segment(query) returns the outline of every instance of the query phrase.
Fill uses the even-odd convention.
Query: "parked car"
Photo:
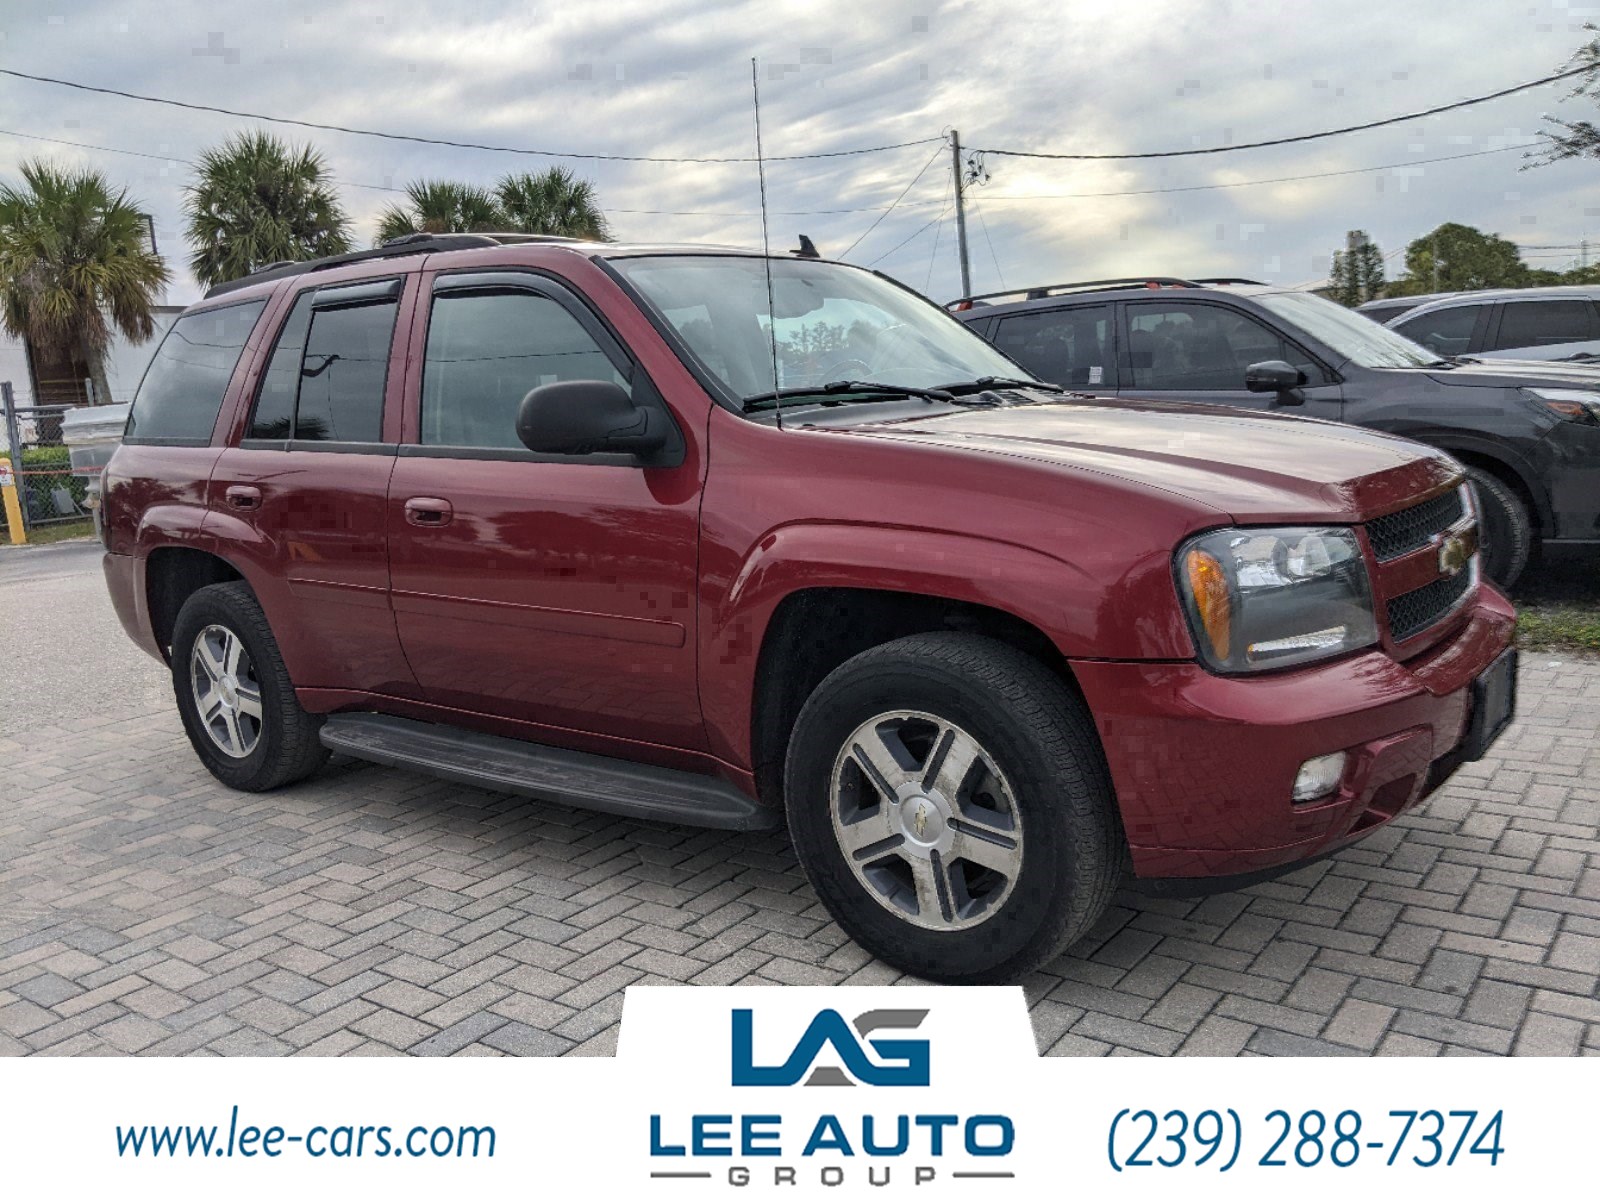
[[[1380,324],[1387,324],[1402,315],[1426,303],[1463,294],[1455,292],[1440,292],[1428,294],[1381,298],[1365,302],[1357,306],[1354,311],[1375,321]]]
[[[309,776],[331,751],[628,816],[742,830],[788,826],[797,856],[827,909],[866,949],[900,968],[946,982],[1013,979],[1089,930],[1126,873],[1189,888],[1262,878],[1371,834],[1487,749],[1514,710],[1513,609],[1480,575],[1474,508],[1460,466],[1441,451],[1364,430],[1267,414],[1073,397],[1033,379],[938,307],[880,275],[845,264],[729,251],[453,235],[268,270],[213,290],[177,322],[137,394],[127,435],[105,471],[105,573],[117,612],[134,641],[169,664],[182,723],[201,762],[228,786],[259,792]]]
[[[1516,581],[1540,542],[1600,543],[1600,371],[1577,364],[1455,362],[1319,296],[1238,280],[1222,281],[1161,278],[1067,284],[953,301],[958,316],[1039,377],[1074,389],[1301,414],[1396,433],[1448,451],[1464,464],[1475,488],[1482,517],[1486,571],[1505,587]]]
[[[1389,327],[1443,357],[1469,355],[1474,357],[1553,361],[1600,360],[1600,286],[1565,286],[1470,292],[1425,304],[1387,321]]]

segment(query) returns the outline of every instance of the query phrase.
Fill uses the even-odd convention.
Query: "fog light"
[[[1293,802],[1304,802],[1322,798],[1337,790],[1348,758],[1348,752],[1340,751],[1306,760],[1298,771],[1290,797]]]

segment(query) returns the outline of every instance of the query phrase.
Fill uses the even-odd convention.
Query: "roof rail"
[[[490,246],[499,244],[493,237],[480,234],[435,234],[418,233],[390,240],[375,248],[300,262],[272,264],[243,277],[213,286],[206,294],[207,299],[260,283],[370,260]]]
[[[1204,285],[1236,285],[1269,286],[1261,281],[1242,277],[1207,277],[1203,278],[1196,278],[1192,282]]]
[[[298,262],[283,260],[269,264],[243,277],[216,285],[207,291],[206,299],[256,284],[362,261],[501,245],[540,243],[583,243],[586,239],[560,236],[511,232],[474,232],[453,234],[414,233],[388,240],[376,248]]]
[[[951,311],[965,311],[980,303],[986,303],[1002,297],[1017,296],[1029,300],[1046,298],[1051,295],[1073,292],[1104,290],[1118,290],[1129,287],[1143,287],[1154,289],[1169,287],[1183,288],[1201,286],[1197,281],[1174,277],[1142,276],[1055,284],[1033,287],[1009,289],[1001,291],[964,297],[948,303],[945,307]]]

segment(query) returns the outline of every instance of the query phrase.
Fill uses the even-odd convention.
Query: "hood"
[[[1582,363],[1497,358],[1492,360],[1462,362],[1451,368],[1425,371],[1432,380],[1447,386],[1506,387],[1537,386],[1600,389],[1600,365],[1586,365]]]
[[[841,433],[1013,457],[1126,480],[1193,501],[1243,523],[1304,522],[1357,523],[1401,508],[1460,479],[1461,469],[1446,453],[1400,438],[1330,422],[1218,407],[1123,399],[1069,398],[1024,406],[978,409],[840,429]]]

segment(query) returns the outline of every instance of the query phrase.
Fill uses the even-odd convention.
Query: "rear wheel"
[[[212,774],[229,786],[246,791],[263,791],[303,778],[319,768],[329,755],[319,740],[321,720],[300,707],[266,618],[249,587],[240,581],[209,586],[196,591],[181,608],[174,627],[171,662],[175,696],[191,745]]]
[[[1467,466],[1467,474],[1473,487],[1479,513],[1481,548],[1484,572],[1499,586],[1506,589],[1514,584],[1526,568],[1534,546],[1534,536],[1528,508],[1514,489],[1491,472],[1476,466]]]
[[[974,635],[942,633],[907,637],[856,656],[829,675],[809,698],[798,718],[786,765],[787,818],[801,863],[826,908],[851,936],[883,961],[932,980],[971,983],[1009,981],[1058,955],[1099,919],[1122,875],[1125,849],[1102,751],[1083,701],[1040,663],[1008,645]]]

